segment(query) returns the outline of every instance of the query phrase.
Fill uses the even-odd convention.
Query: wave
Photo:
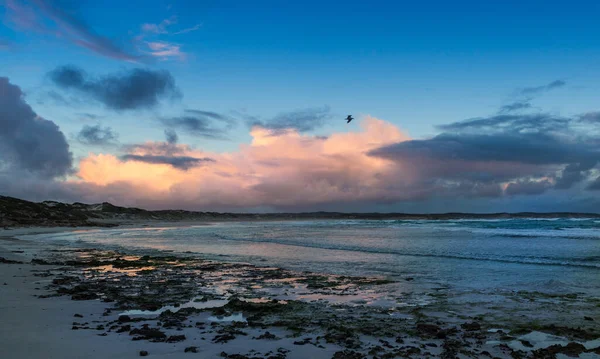
[[[433,258],[438,258],[479,261],[536,265],[559,266],[578,267],[594,269],[600,269],[600,263],[588,263],[597,261],[595,256],[580,259],[578,258],[576,262],[565,258],[538,257],[532,256],[517,258],[496,257],[453,254],[427,253],[411,251],[400,251],[391,249],[373,248],[339,245],[334,245],[323,243],[302,243],[295,241],[250,238],[235,238],[216,233],[211,235],[221,240],[250,242],[257,243],[270,243],[288,246],[310,248],[345,251],[376,254],[389,254],[403,256]]]

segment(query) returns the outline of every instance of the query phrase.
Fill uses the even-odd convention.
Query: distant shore
[[[549,295],[533,291],[506,293],[504,299],[466,301],[459,298],[451,298],[444,288],[434,288],[421,305],[405,305],[402,282],[389,281],[385,278],[336,276],[323,273],[297,272],[275,268],[203,259],[201,254],[148,251],[116,252],[97,248],[58,245],[45,241],[18,240],[9,236],[66,230],[57,228],[28,228],[4,231],[0,236],[0,344],[4,358],[134,358],[145,352],[154,357],[191,357],[245,359],[358,358],[429,357],[452,358],[456,357],[543,358],[564,355],[600,355],[600,301],[569,293]],[[374,299],[380,294],[400,292],[396,300],[383,304]],[[485,294],[470,293],[475,299]]]
[[[427,214],[395,213],[353,213],[331,212],[277,213],[236,213],[202,212],[179,210],[149,210],[116,206],[109,203],[91,204],[76,203],[70,204],[51,201],[46,201],[37,203],[0,195],[0,228],[6,229],[24,227],[109,227],[139,225],[150,226],[165,225],[200,224],[214,222],[245,221],[326,220],[480,220],[538,218],[600,218],[600,214],[594,213],[581,213],[561,212],[543,213],[531,212],[509,213],[449,213]]]

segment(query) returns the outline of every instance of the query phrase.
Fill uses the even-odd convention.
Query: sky
[[[600,82],[600,3],[593,1],[452,1],[407,2],[377,1],[218,1],[150,0],[144,1],[0,0],[0,194],[38,201],[103,202],[153,209],[176,208],[209,211],[259,211],[449,212],[558,211],[600,212],[600,110],[599,106]],[[356,119],[346,124],[349,113]]]

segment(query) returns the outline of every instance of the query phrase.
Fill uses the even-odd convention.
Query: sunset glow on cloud
[[[469,18],[438,16],[423,4],[386,5],[376,11],[366,2],[348,3],[343,16],[312,16],[316,6],[328,14],[338,14],[338,6],[313,2],[263,5],[245,2],[207,5],[196,2],[160,2],[132,0],[122,12],[123,2],[111,0],[95,7],[83,2],[44,0],[8,0],[2,10],[0,93],[0,194],[32,200],[103,202],[154,209],[175,208],[211,211],[469,211],[597,211],[600,206],[600,125],[594,55],[577,48],[594,48],[596,20],[588,12],[577,14],[589,21],[565,22],[560,34],[575,40],[568,55],[555,47],[554,18],[524,9],[518,13],[500,14],[492,3],[480,3]],[[455,5],[440,4],[439,14],[455,11]],[[500,22],[483,28],[475,18]],[[509,29],[502,20],[507,15],[513,20]],[[537,48],[542,57],[525,50]],[[348,114],[356,119],[346,124]]]

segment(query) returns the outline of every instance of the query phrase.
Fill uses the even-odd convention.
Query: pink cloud
[[[183,156],[215,159],[212,163],[184,171],[165,164],[153,164],[131,161],[122,161],[116,156],[104,154],[91,154],[79,162],[78,181],[70,181],[69,185],[92,185],[99,194],[125,185],[132,189],[117,202],[124,204],[133,202],[155,207],[167,207],[172,206],[190,208],[241,207],[271,206],[276,207],[362,200],[384,200],[389,196],[399,197],[393,188],[387,189],[391,174],[398,170],[393,162],[367,155],[368,151],[389,144],[410,139],[393,124],[368,116],[361,124],[361,131],[334,134],[326,138],[300,134],[294,131],[287,131],[284,135],[273,136],[270,130],[256,127],[251,130],[252,142],[240,146],[238,151],[226,153],[212,153],[193,149],[183,145],[172,145],[171,151]],[[147,143],[134,149],[136,155],[157,155],[164,143]]]

